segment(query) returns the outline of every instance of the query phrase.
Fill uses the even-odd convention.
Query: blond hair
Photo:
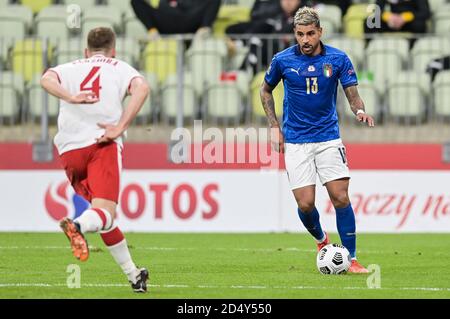
[[[302,25],[305,26],[313,24],[317,27],[320,27],[320,20],[318,12],[314,8],[308,7],[302,7],[296,12],[294,20],[294,27],[298,25]]]

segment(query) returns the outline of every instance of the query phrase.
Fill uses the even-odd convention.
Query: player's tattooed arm
[[[361,98],[357,89],[357,86],[349,86],[344,90],[351,109],[354,114],[356,115],[359,109],[360,110],[365,112],[365,109],[364,104]]]
[[[262,104],[264,109],[271,129],[270,132],[270,137],[273,147],[277,152],[284,153],[284,137],[279,124],[275,111],[275,106],[274,99],[272,94],[273,88],[264,81],[261,86],[260,93]]]
[[[352,86],[350,86],[344,89],[347,99],[350,105],[352,111],[356,116],[358,121],[365,123],[366,123],[371,127],[375,126],[374,125],[374,120],[371,116],[366,114],[365,111],[364,103],[361,98],[357,89],[356,85]]]
[[[271,127],[278,127],[280,126],[275,112],[275,106],[274,99],[272,94],[273,88],[269,86],[264,80],[261,86],[260,93],[260,95],[262,104],[268,120],[270,128]]]

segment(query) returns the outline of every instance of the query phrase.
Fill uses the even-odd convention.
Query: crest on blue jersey
[[[332,66],[331,64],[324,64],[323,67],[323,73],[325,77],[329,78],[333,75],[333,71]]]

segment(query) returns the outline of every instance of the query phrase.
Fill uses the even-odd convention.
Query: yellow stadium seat
[[[264,80],[265,72],[259,72],[254,78],[251,84],[253,114],[257,117],[265,117],[266,115],[263,108],[261,101],[260,94],[260,90],[261,84]],[[274,98],[275,104],[275,110],[277,117],[281,117],[283,108],[284,92],[284,86],[281,81],[277,86],[272,93]]]
[[[42,42],[40,40],[26,39],[25,40],[16,42],[12,52],[12,63],[13,71],[19,74],[23,77],[25,81],[30,81],[35,74],[41,74],[44,70],[44,51]],[[51,47],[48,47],[48,54],[45,58],[48,62],[51,58]]]
[[[33,13],[37,13],[43,9],[44,8],[52,4],[53,2],[53,0],[21,0],[22,5],[24,5],[30,8],[33,12]]]
[[[154,7],[157,8],[159,5],[160,0],[149,0],[150,4]]]
[[[355,4],[350,6],[344,18],[344,26],[345,34],[350,37],[358,38],[363,39],[364,37],[364,25],[365,21],[370,14],[369,4]]]
[[[164,82],[169,75],[176,73],[177,56],[178,46],[177,41],[173,39],[157,39],[159,40],[149,42],[146,47],[143,54],[144,70],[148,73],[153,73],[157,75],[158,80],[160,84],[164,83]]]
[[[214,34],[217,35],[224,35],[227,27],[234,24],[241,22],[245,22],[250,20],[250,7],[241,6],[237,5],[222,5],[219,10],[217,18],[213,26]]]

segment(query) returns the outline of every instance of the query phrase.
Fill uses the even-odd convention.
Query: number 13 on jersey
[[[308,94],[317,94],[318,92],[318,86],[317,77],[314,77],[310,78],[306,78],[307,95]]]
[[[80,91],[90,91],[95,93],[97,98],[99,99],[100,97],[100,88],[101,90],[100,81],[100,66],[94,66],[86,77],[80,85]]]

